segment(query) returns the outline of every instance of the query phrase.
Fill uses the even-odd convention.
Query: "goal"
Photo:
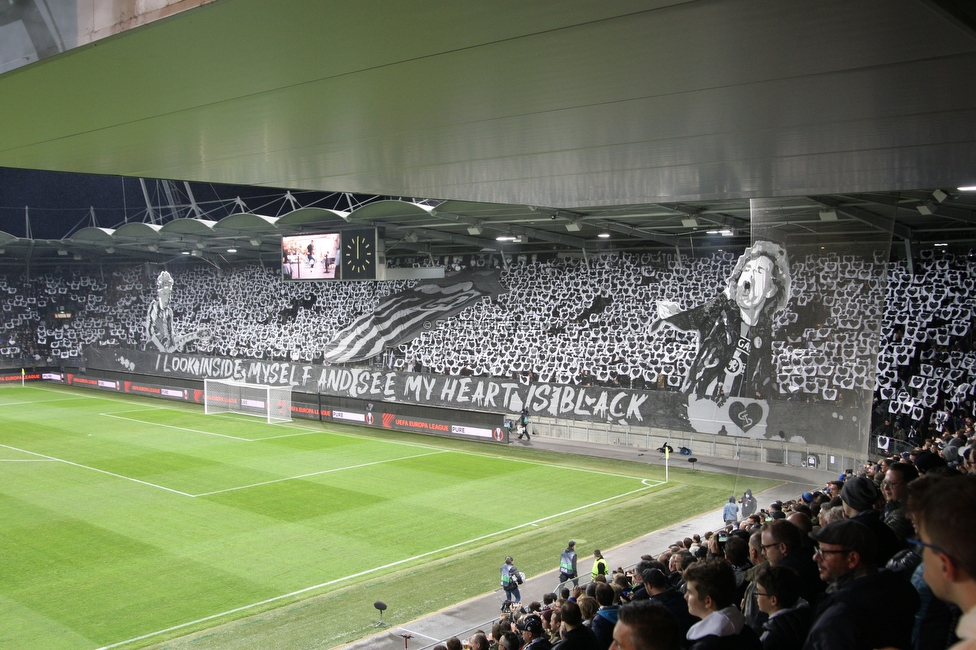
[[[204,402],[206,414],[224,413],[229,412],[264,417],[268,423],[291,422],[291,387],[253,384],[225,379],[205,379]]]

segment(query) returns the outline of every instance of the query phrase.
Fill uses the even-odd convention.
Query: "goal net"
[[[212,414],[229,412],[264,417],[270,423],[292,421],[291,412],[291,386],[271,386],[241,382],[225,379],[206,379],[204,395],[205,414]]]

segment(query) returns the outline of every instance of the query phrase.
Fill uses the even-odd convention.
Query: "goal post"
[[[253,384],[226,379],[204,379],[204,398],[205,414],[228,413],[238,413],[266,418],[268,423],[291,422],[291,387]]]

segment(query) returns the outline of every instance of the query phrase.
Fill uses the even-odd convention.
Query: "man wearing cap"
[[[520,630],[524,641],[523,650],[551,650],[552,645],[544,631],[541,617],[535,614],[531,614],[523,618],[517,625],[518,629]]]
[[[876,548],[875,562],[877,566],[883,566],[899,551],[907,547],[906,543],[898,539],[892,530],[884,523],[881,511],[875,508],[883,498],[877,486],[872,480],[865,477],[854,476],[845,481],[841,494],[844,510],[848,518],[856,521],[868,527],[875,534]]]
[[[570,540],[567,547],[561,554],[559,565],[560,571],[559,580],[561,586],[568,581],[572,579],[574,587],[579,585],[577,566],[577,555],[575,551],[575,541]]]
[[[908,508],[918,528],[924,568],[923,577],[935,596],[944,601],[954,603],[963,613],[956,628],[956,634],[960,641],[949,650],[976,650],[976,546],[972,541],[972,533],[976,528],[976,475],[967,475],[958,477],[925,477],[909,485]]]
[[[919,596],[909,582],[890,571],[877,569],[875,562],[877,545],[872,530],[851,518],[833,522],[810,534],[818,546],[814,556],[822,579],[830,585],[814,616],[814,621],[803,650],[869,650],[888,647],[910,648],[915,613],[919,606]]]

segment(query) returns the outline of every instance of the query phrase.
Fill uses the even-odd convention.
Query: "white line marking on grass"
[[[160,630],[102,647],[96,650],[109,650],[157,636],[221,618],[327,587],[346,581],[362,577],[448,551],[531,526],[535,524],[590,508],[646,490],[652,486],[646,486],[562,512],[544,517],[512,527],[453,544],[414,556],[307,587],[285,594],[278,595],[252,604],[246,605]]]
[[[247,438],[212,432],[165,424],[125,417],[108,413],[99,413],[100,416],[129,421],[149,426],[168,428],[188,432],[220,437],[247,442],[253,442],[254,440]]]
[[[55,460],[51,459],[37,458],[39,459],[0,459],[0,462],[37,462],[41,463],[46,462],[56,462]]]
[[[406,633],[414,636],[418,636],[433,640],[438,640],[438,637],[432,637],[428,635],[404,628],[400,627],[399,629]]]
[[[59,399],[29,401],[27,401],[0,403],[0,407],[15,406],[24,405],[43,404],[68,401],[77,401],[85,398],[81,396],[74,397]]]
[[[415,458],[425,457],[448,452],[442,451],[434,451],[434,452],[370,462],[360,464],[329,469],[305,474],[266,481],[253,484],[219,490],[193,495],[195,497],[200,497],[240,490],[281,482],[300,479],[304,478],[360,468]]]
[[[193,497],[190,494],[174,489],[118,474],[97,468],[76,463],[62,459],[6,445],[0,444],[0,447],[39,457],[45,459],[62,463],[72,466],[93,471],[158,489],[188,497]]]

